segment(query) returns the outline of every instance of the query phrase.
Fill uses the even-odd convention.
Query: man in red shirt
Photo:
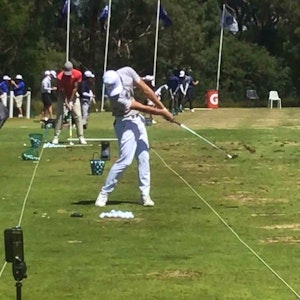
[[[58,95],[57,110],[55,130],[55,134],[52,143],[57,145],[59,142],[59,136],[62,129],[64,112],[64,107],[66,107],[70,113],[71,112],[76,124],[77,131],[77,135],[79,139],[79,144],[87,144],[84,138],[83,133],[83,126],[80,101],[77,91],[78,87],[78,83],[82,81],[82,73],[78,70],[74,69],[72,63],[68,61],[64,66],[64,70],[60,72],[57,76],[58,90],[59,94]]]

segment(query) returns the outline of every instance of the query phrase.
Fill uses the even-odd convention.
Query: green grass
[[[211,111],[198,111],[193,114],[188,112],[178,116],[178,120],[232,154],[237,153],[239,158],[228,161],[223,153],[211,147],[178,126],[157,118],[159,124],[147,128],[152,149],[151,153],[152,197],[156,204],[155,208],[145,208],[138,205],[139,193],[137,185],[136,163],[129,167],[118,186],[111,196],[109,205],[102,209],[94,207],[94,202],[110,168],[117,157],[117,142],[111,142],[111,161],[107,161],[103,176],[92,176],[89,164],[94,152],[99,152],[99,143],[94,143],[93,147],[81,147],[39,150],[41,157],[39,164],[21,160],[20,155],[26,148],[23,143],[29,144],[28,133],[43,132],[37,120],[12,119],[7,122],[0,132],[0,164],[1,168],[0,213],[0,230],[18,225],[23,203],[27,200],[21,224],[24,232],[25,258],[28,269],[28,278],[23,280],[23,299],[90,299],[192,299],[214,300],[219,299],[295,299],[293,292],[275,276],[246,248],[205,203],[206,200],[227,224],[299,294],[300,290],[298,267],[300,263],[299,244],[300,240],[299,161],[299,109],[270,110],[266,109],[220,109]],[[86,137],[114,137],[111,113],[94,113],[91,117]],[[15,288],[10,263],[0,279],[0,300],[15,299]],[[134,220],[112,220],[99,218],[100,212],[114,209],[129,210],[135,214]],[[4,240],[0,234],[0,269],[4,263]],[[84,218],[70,218],[71,212],[82,212]],[[36,167],[36,172],[27,199],[26,195]],[[160,155],[173,172],[164,165],[156,153]],[[63,132],[62,139],[67,139],[68,129]],[[175,171],[190,184],[192,191]]]

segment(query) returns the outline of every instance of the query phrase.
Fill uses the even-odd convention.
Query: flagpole
[[[108,9],[107,27],[106,30],[106,38],[105,53],[104,64],[103,71],[103,75],[106,71],[107,69],[107,62],[109,43],[110,26],[111,10],[111,4],[112,0],[109,0]],[[103,82],[102,84],[102,90],[101,105],[100,112],[104,111],[104,100],[105,86]]]
[[[160,6],[160,0],[158,0],[157,3],[157,8],[156,25],[155,43],[154,55],[153,70],[154,83],[153,81],[154,87],[156,83],[156,75],[157,57],[158,39],[159,28],[159,24]]]
[[[66,61],[69,61],[69,51],[70,35],[70,6],[71,0],[66,0],[68,1],[67,4],[67,30],[66,47]]]
[[[221,62],[222,51],[223,41],[223,33],[224,31],[223,24],[221,24],[220,42],[219,47],[219,53],[218,64],[217,77],[216,90],[219,91],[220,76]],[[223,8],[221,21],[222,23],[224,19],[225,5],[225,4],[223,4]]]

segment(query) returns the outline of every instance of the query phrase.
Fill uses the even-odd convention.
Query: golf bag
[[[1,100],[0,102],[0,129],[1,129],[7,119],[8,119],[9,115],[9,114],[8,110],[2,102]]]

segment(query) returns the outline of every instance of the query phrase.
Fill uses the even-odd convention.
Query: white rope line
[[[39,159],[36,164],[30,181],[29,187],[28,187],[26,195],[24,199],[22,207],[20,216],[19,221],[17,226],[20,227],[21,225],[24,213],[27,201],[29,195],[34,181],[37,170],[39,166],[40,160],[41,160],[44,149],[45,148],[42,148]],[[5,262],[0,272],[0,278],[1,278],[7,264],[7,262]]]
[[[300,299],[300,295],[278,274],[270,265],[268,265],[266,261],[261,257],[240,237],[236,231],[230,227],[227,223],[211,205],[193,188],[183,177],[168,165],[165,161],[155,150],[151,149],[155,155],[159,158],[166,167],[183,181],[196,195],[218,218],[231,232],[254,256],[278,278],[281,282],[285,285],[296,295],[298,299]]]
[[[45,148],[42,148],[39,159],[36,164],[34,169],[30,183],[26,194],[25,199],[24,199],[22,208],[18,225],[18,227],[22,225],[21,224],[23,217],[27,201],[29,195],[32,187],[33,181],[34,183],[35,176],[41,160],[44,149]]]
[[[7,264],[6,260],[0,272],[0,279],[4,271]]]

